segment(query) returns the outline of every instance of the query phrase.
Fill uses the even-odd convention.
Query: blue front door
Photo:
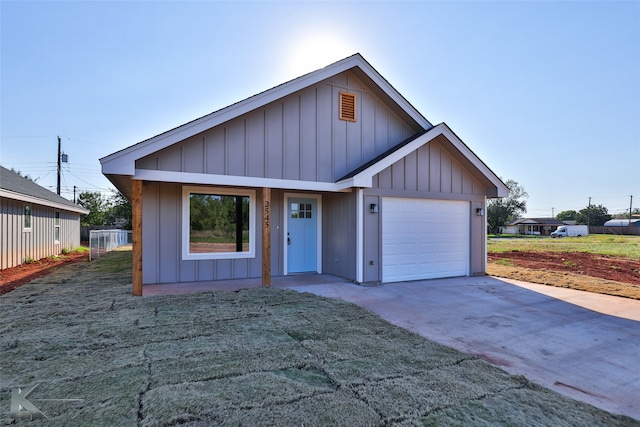
[[[289,198],[287,211],[288,215],[287,234],[287,267],[288,273],[313,272],[317,272],[317,199],[295,198]]]

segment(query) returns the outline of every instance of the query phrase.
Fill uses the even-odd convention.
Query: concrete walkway
[[[377,287],[362,287],[346,283],[330,283],[288,287],[299,291],[343,299],[362,306],[395,324],[415,332],[429,339],[477,356],[514,374],[520,374],[537,383],[561,393],[609,411],[640,419],[640,301],[494,278],[486,276],[387,284]]]

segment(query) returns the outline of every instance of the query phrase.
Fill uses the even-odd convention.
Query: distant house
[[[76,249],[80,244],[80,214],[89,214],[89,211],[69,201],[12,171],[0,166],[0,269],[17,266],[29,259],[35,260],[61,253],[63,249]]]
[[[627,227],[631,224],[631,227],[640,227],[640,219],[621,219],[617,218],[619,219],[612,219],[604,223],[604,227]]]
[[[100,159],[103,173],[133,204],[133,294],[142,295],[142,284],[197,282],[261,277],[266,286],[272,277],[302,273],[325,273],[368,284],[482,274],[486,272],[486,198],[507,197],[508,188],[445,123],[433,126],[361,56],[357,54]]]
[[[542,235],[549,235],[556,230],[558,226],[569,225],[570,221],[561,221],[554,218],[521,218],[511,222],[506,226],[501,228],[501,233],[508,234]],[[572,221],[571,223],[576,223]]]

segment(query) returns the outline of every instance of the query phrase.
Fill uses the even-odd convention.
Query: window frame
[[[182,191],[182,260],[204,260],[227,259],[240,259],[255,258],[256,236],[256,191],[249,189],[241,189],[201,186],[183,186]],[[190,252],[190,194],[199,194],[249,197],[249,251],[243,252],[218,252],[196,253]]]
[[[23,208],[23,231],[29,231],[29,233],[32,229],[32,209],[30,205],[24,205]]]
[[[54,243],[60,243],[60,211],[55,211],[54,214]]]

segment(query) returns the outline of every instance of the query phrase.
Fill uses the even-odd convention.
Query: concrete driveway
[[[288,287],[299,291],[343,299],[362,306],[395,324],[415,332],[429,339],[477,356],[514,374],[520,374],[541,385],[608,411],[640,419],[640,301],[499,279],[485,276],[386,284],[378,287],[362,287],[351,284],[334,283]]]

